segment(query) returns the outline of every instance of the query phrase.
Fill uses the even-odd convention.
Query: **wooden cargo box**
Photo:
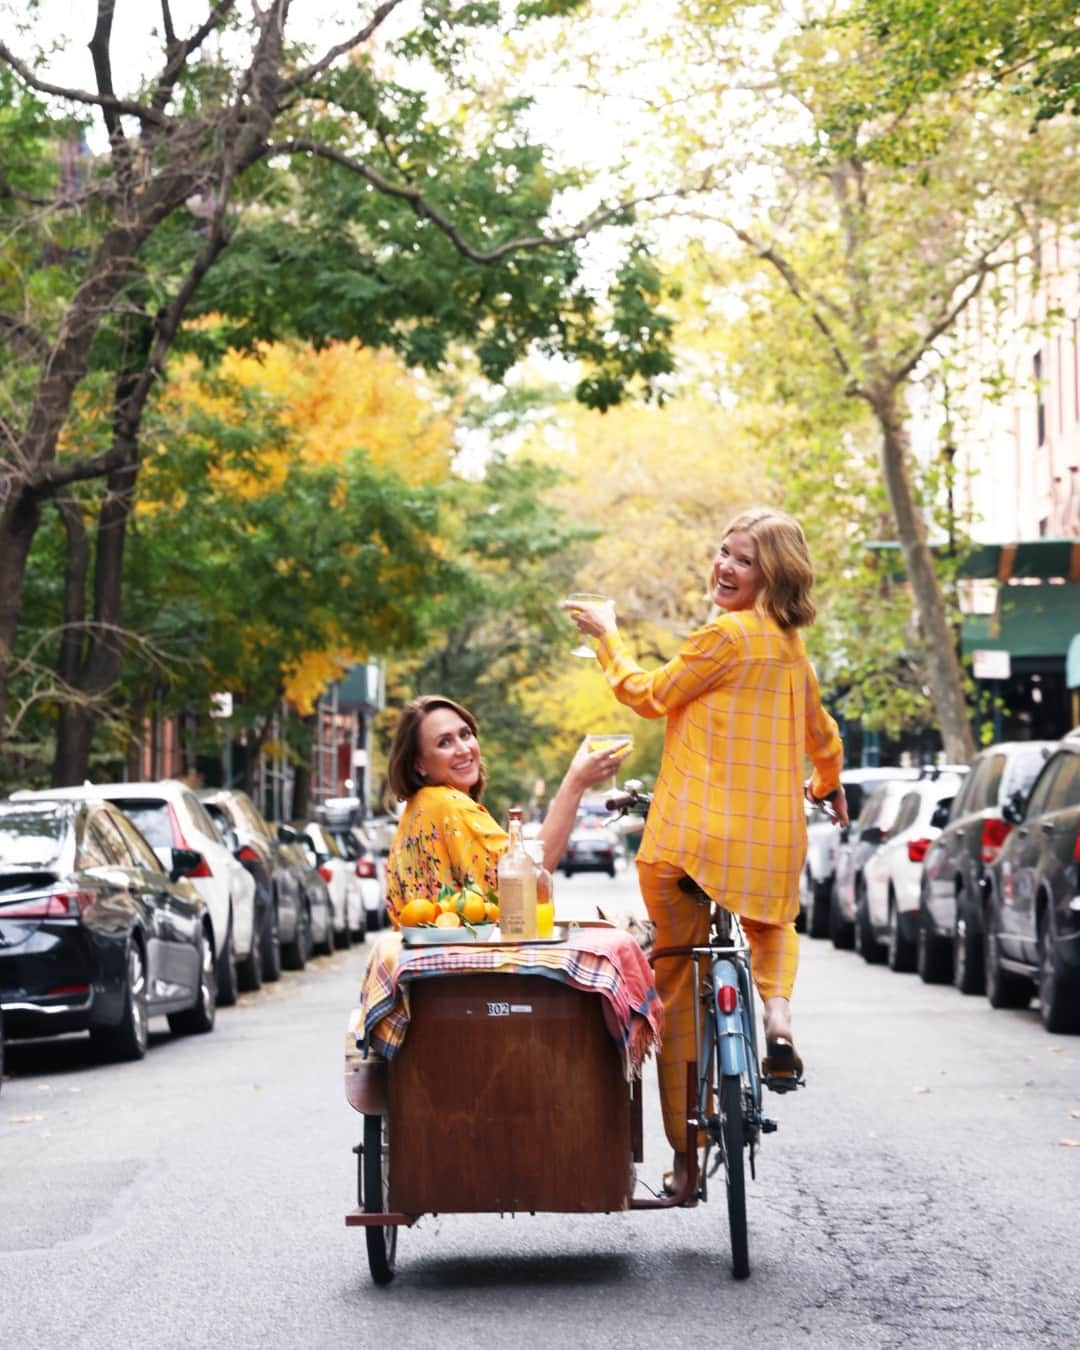
[[[550,978],[510,973],[459,974],[410,983],[411,1019],[403,1044],[389,1067],[389,1105],[391,1152],[390,1207],[401,1212],[609,1211],[628,1208],[631,1185],[630,1085],[625,1079],[621,1054],[605,1025],[601,995],[582,992]]]

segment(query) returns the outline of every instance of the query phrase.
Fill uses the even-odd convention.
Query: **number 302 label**
[[[508,1002],[487,1002],[487,1016],[492,1017],[503,1017],[518,1013],[532,1013],[532,1005],[526,1004],[512,1004]]]

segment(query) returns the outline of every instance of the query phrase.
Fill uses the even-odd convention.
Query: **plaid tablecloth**
[[[482,972],[511,972],[550,977],[602,997],[606,1024],[622,1050],[628,1075],[637,1075],[646,1056],[660,1047],[662,1010],[648,962],[637,943],[619,928],[571,928],[566,941],[556,944],[486,947],[482,944],[455,946],[405,947],[399,933],[384,933],[371,953],[361,988],[360,1004],[350,1019],[350,1030],[365,1053],[392,1059],[405,1037],[409,1020],[408,984],[416,979]]]

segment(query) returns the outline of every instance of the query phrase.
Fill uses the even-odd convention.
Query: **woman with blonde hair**
[[[790,1000],[798,964],[798,881],[805,858],[804,755],[814,764],[805,792],[816,800],[831,799],[839,819],[847,823],[846,805],[840,783],[844,749],[835,722],[821,704],[816,678],[798,630],[815,619],[812,567],[803,530],[791,517],[764,507],[739,513],[727,526],[711,569],[710,590],[718,615],[689,635],[679,653],[658,671],[646,672],[631,657],[615,621],[614,604],[567,606],[581,633],[599,638],[598,658],[617,700],[646,717],[667,719],[662,761],[637,860],[643,898],[656,928],[656,946],[700,945],[708,938],[709,910],[679,887],[687,874],[715,902],[737,914],[751,947],[752,974],[764,1004],[766,1082],[782,1089],[801,1083],[804,1070],[791,1038]],[[685,1065],[694,1055],[695,1008],[689,963],[659,962],[656,977],[665,1012],[665,1039],[659,1067],[665,1128],[675,1152],[673,1186],[685,1175]]]

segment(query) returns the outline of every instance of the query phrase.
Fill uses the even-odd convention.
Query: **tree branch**
[[[283,91],[291,92],[313,80],[339,58],[367,40],[382,24],[392,11],[401,4],[404,0],[385,0],[375,11],[368,23],[351,38],[331,48],[317,61],[290,77],[283,85]]]
[[[199,48],[225,15],[235,7],[235,0],[217,0],[204,22],[188,38],[177,42],[168,0],[162,0],[163,24],[166,40],[166,64],[158,79],[151,102],[152,108],[162,113],[171,96],[177,79],[189,56]]]
[[[21,355],[44,358],[49,352],[49,342],[33,326],[7,313],[0,312],[0,333],[6,334],[11,344]]]
[[[0,41],[0,57],[20,78],[26,86],[39,92],[75,102],[109,109],[117,113],[130,115],[143,122],[163,127],[172,125],[171,119],[154,109],[137,102],[68,87],[60,86],[38,79],[30,68],[10,51],[7,45]]]
[[[530,236],[508,241],[488,250],[477,249],[467,241],[450,219],[427,201],[416,188],[389,180],[369,165],[321,143],[301,138],[267,145],[262,156],[309,154],[327,159],[363,178],[384,195],[407,202],[419,219],[428,219],[444,233],[461,255],[478,264],[493,264],[512,253],[565,245],[582,239],[598,227],[637,206],[671,197],[684,197],[698,189],[688,188],[659,192],[621,202],[612,207],[598,209],[572,229],[563,234]]]

